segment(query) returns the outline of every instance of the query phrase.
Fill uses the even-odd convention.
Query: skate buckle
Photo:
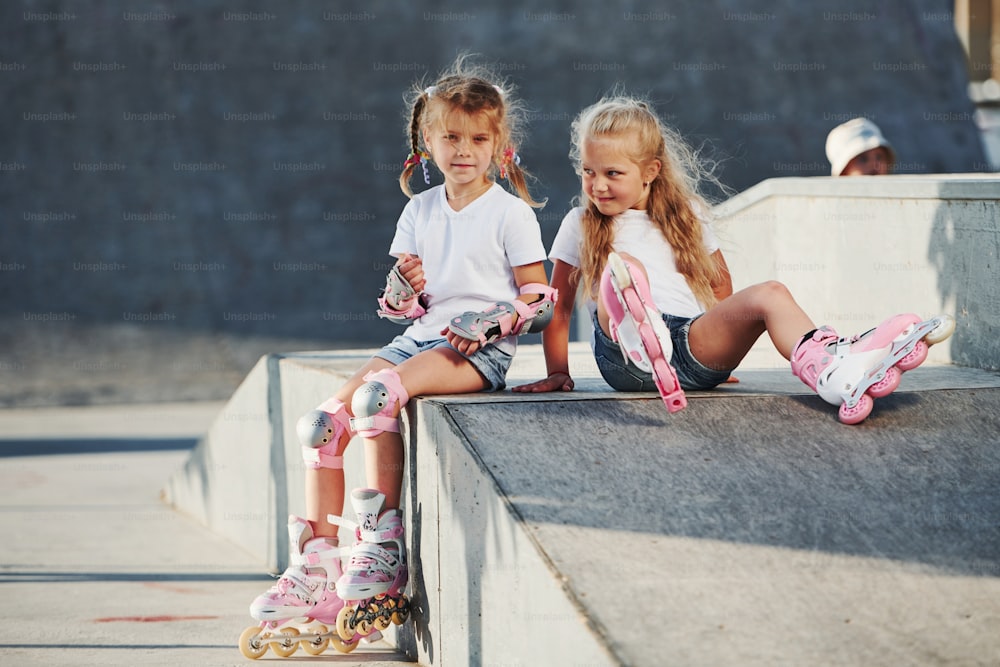
[[[686,397],[682,389],[678,388],[677,390],[662,397],[664,403],[669,413],[674,413],[684,409],[687,405]]]

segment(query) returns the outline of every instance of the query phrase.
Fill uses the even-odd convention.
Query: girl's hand
[[[422,292],[426,286],[426,282],[422,266],[422,260],[417,256],[412,256],[405,252],[397,262],[397,266],[401,275],[405,278],[416,292]]]
[[[461,353],[466,356],[470,356],[480,349],[481,345],[478,340],[470,340],[456,334],[446,327],[441,332],[452,346]]]
[[[556,372],[550,374],[547,378],[529,384],[512,387],[512,392],[527,393],[536,393],[558,391],[569,391],[573,390],[575,385],[570,375],[565,372]]]

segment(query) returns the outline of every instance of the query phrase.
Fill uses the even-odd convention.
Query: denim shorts
[[[670,331],[673,349],[671,364],[674,368],[681,386],[685,390],[700,390],[713,388],[730,377],[730,371],[720,371],[706,367],[696,359],[691,352],[688,341],[689,329],[695,318],[678,317],[663,313],[663,319]],[[595,312],[593,316],[594,338],[594,354],[601,375],[610,386],[618,391],[638,392],[657,391],[652,374],[639,369],[632,361],[625,361],[619,344],[610,339],[600,328]]]
[[[463,355],[475,368],[490,386],[483,391],[498,391],[505,388],[505,377],[514,358],[490,343],[470,356]],[[443,337],[422,342],[406,336],[399,335],[374,355],[396,365],[425,351],[441,347],[456,349]]]

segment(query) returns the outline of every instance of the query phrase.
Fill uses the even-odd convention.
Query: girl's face
[[[633,161],[624,149],[627,137],[586,138],[581,147],[581,175],[583,192],[603,215],[613,216],[629,209],[645,210],[649,193],[648,184],[656,177],[661,167],[659,160],[654,160],[644,166]]]
[[[495,137],[488,121],[483,114],[469,114],[457,110],[444,115],[442,123],[424,132],[424,141],[434,162],[443,174],[447,185],[452,186],[452,195],[464,186],[477,186],[487,182],[486,174],[491,165],[495,149]]]

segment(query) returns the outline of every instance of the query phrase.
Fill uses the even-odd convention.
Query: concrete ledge
[[[614,393],[601,381],[583,344],[572,350],[577,392],[529,396],[507,393],[417,398],[407,407],[404,434],[408,449],[406,505],[414,620],[386,638],[423,664],[676,664],[873,663],[890,654],[907,663],[929,653],[972,662],[1000,649],[989,627],[1000,619],[1000,534],[992,521],[1000,512],[995,489],[1000,481],[1000,374],[951,366],[923,367],[905,375],[900,391],[877,402],[873,417],[856,428],[838,424],[834,408],[820,401],[785,370],[740,369],[740,383],[709,392],[689,392],[689,409],[670,416],[652,395]],[[249,549],[275,571],[285,567],[284,515],[303,512],[301,458],[293,430],[295,418],[327,397],[370,353],[302,353],[264,357],[165,492],[169,501]],[[537,378],[543,362],[540,346],[523,346],[511,371],[511,384]],[[364,479],[360,447],[349,447],[346,466],[350,486]]]
[[[954,337],[931,350],[931,362],[1000,369],[1000,281],[996,280],[1000,249],[1000,179],[994,174],[935,175],[840,178],[825,177],[769,179],[715,207],[717,228],[737,289],[771,279],[781,280],[816,323],[832,325],[846,336],[872,327],[888,315],[913,311],[925,317],[940,313],[954,314],[958,324]],[[783,367],[785,363],[765,339],[752,351],[747,364],[754,367]]]

